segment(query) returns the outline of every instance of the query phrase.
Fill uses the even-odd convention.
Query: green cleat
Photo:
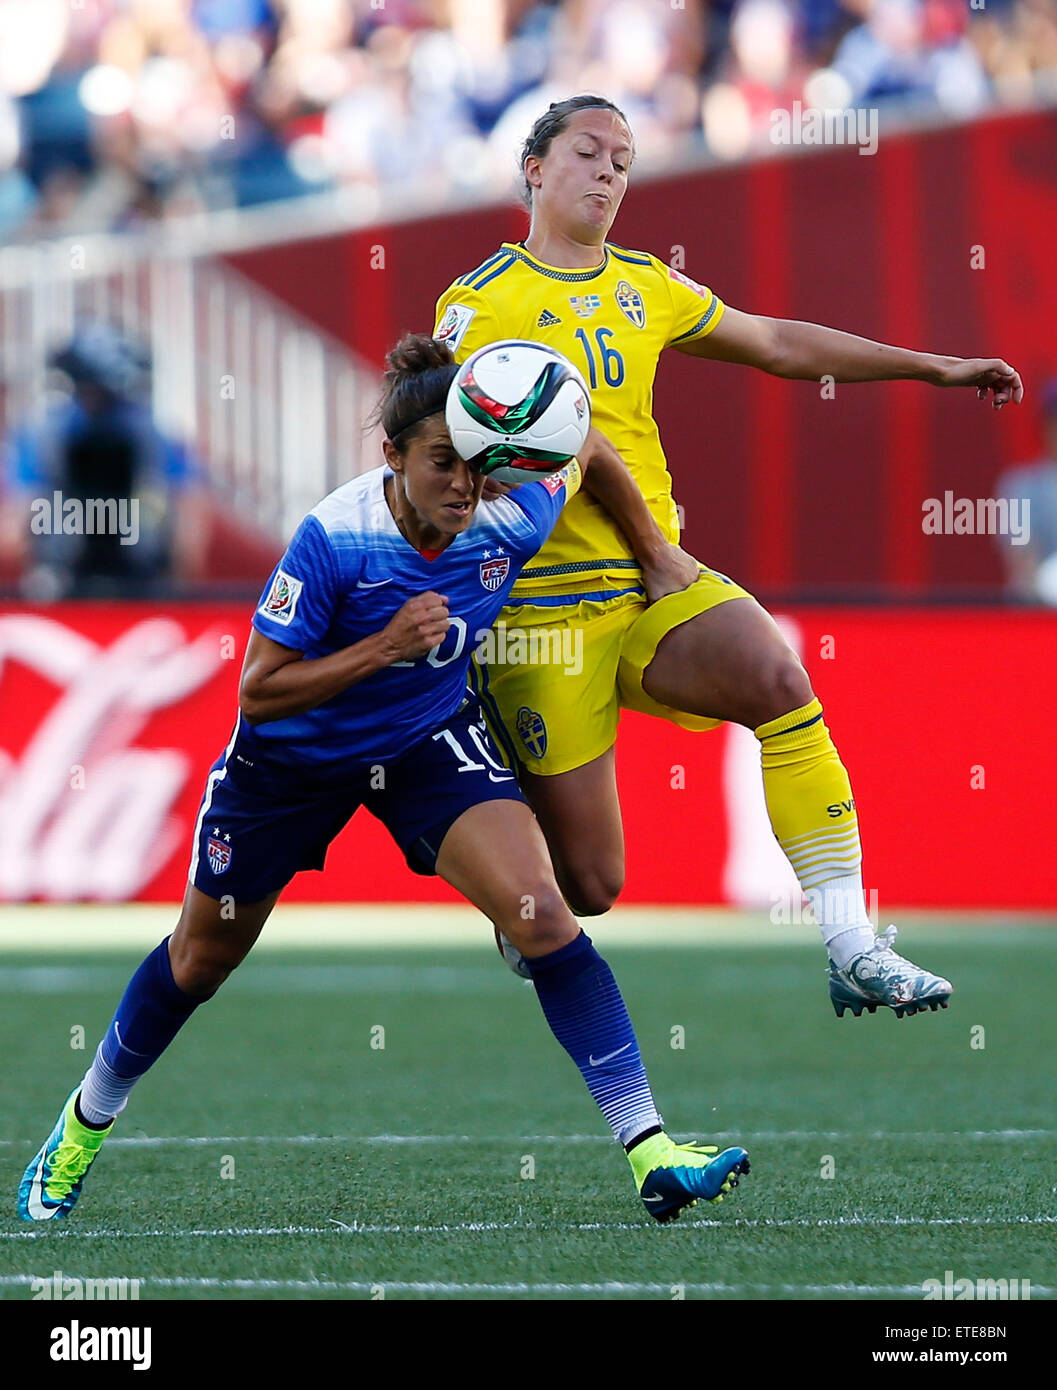
[[[104,1129],[95,1129],[82,1124],[75,1112],[76,1089],[68,1099],[52,1132],[25,1171],[18,1191],[18,1215],[26,1220],[36,1221],[63,1219],[74,1206],[80,1194],[85,1176],[97,1156],[103,1141],[113,1128],[113,1121]]]
[[[723,1201],[723,1195],[738,1185],[739,1177],[750,1172],[749,1156],[743,1147],[731,1147],[718,1154],[717,1146],[704,1146],[692,1143],[678,1145],[666,1134],[661,1132],[650,1136],[633,1147],[628,1154],[639,1193],[648,1212],[657,1221],[663,1223],[676,1219],[682,1210],[700,1200],[714,1202]]]

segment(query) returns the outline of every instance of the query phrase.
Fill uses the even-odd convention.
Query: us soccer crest
[[[540,758],[544,756],[547,745],[547,733],[545,723],[540,714],[526,706],[522,706],[517,712],[516,721],[517,732],[528,751],[533,757]]]
[[[223,839],[218,838],[219,832],[209,837],[207,846],[208,862],[214,874],[221,874],[227,870],[230,864],[232,855],[232,849],[227,836]]]
[[[487,591],[494,592],[499,590],[509,574],[510,564],[510,556],[504,556],[482,560],[480,567],[480,577],[482,584]]]
[[[601,300],[600,296],[593,294],[581,296],[570,296],[569,301],[576,314],[582,318],[590,318],[601,306]]]
[[[645,326],[646,318],[645,309],[641,294],[625,280],[621,280],[615,290],[615,298],[620,309],[633,325],[640,329]]]

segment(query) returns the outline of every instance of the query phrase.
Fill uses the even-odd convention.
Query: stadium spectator
[[[871,0],[863,23],[850,31],[840,44],[833,59],[833,70],[847,81],[850,91],[849,105],[880,104],[898,99],[935,103],[945,109],[961,113],[972,113],[986,103],[986,86],[979,55],[963,34],[968,21],[968,10],[954,0]]]
[[[411,187],[422,199],[493,187],[496,175],[512,172],[517,130],[558,91],[604,88],[635,120],[640,163],[696,145],[728,158],[767,142],[770,113],[800,100],[827,108],[906,103],[960,113],[1052,96],[1057,87],[1057,0],[993,0],[976,10],[962,0],[709,0],[446,0],[262,0],[99,0],[77,7],[60,0],[0,0],[0,234],[28,239],[44,234],[124,228],[198,209],[247,206],[346,186],[374,197]]]
[[[1018,544],[1012,532],[997,535],[1006,572],[1007,588],[1012,596],[1028,602],[1043,602],[1057,607],[1057,376],[1046,384],[1041,394],[1041,408],[1044,443],[1044,455],[1031,463],[1018,465],[1002,473],[996,485],[996,496],[1007,500],[1010,507],[1016,504],[1025,523],[1024,536]]]
[[[21,560],[23,596],[40,602],[62,597],[157,596],[175,581],[200,575],[209,535],[198,472],[186,447],[157,429],[145,398],[150,364],[144,352],[109,324],[85,323],[49,361],[69,381],[70,395],[49,409],[44,419],[14,428],[4,447],[2,536],[6,551]]]

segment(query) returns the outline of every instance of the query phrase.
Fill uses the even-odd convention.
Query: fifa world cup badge
[[[298,601],[303,588],[304,582],[278,568],[268,594],[258,611],[263,615],[285,626],[290,624],[295,615]]]

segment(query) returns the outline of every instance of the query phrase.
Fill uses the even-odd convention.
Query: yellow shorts
[[[696,583],[649,606],[640,592],[600,600],[563,601],[559,607],[524,602],[505,608],[473,666],[472,677],[489,725],[512,766],[519,762],[538,775],[557,775],[588,763],[614,745],[621,708],[657,715],[691,731],[714,728],[720,721],[688,714],[655,701],[643,690],[642,679],[663,637],[680,624],[730,599],[751,597],[746,590],[716,571],[704,570]]]

